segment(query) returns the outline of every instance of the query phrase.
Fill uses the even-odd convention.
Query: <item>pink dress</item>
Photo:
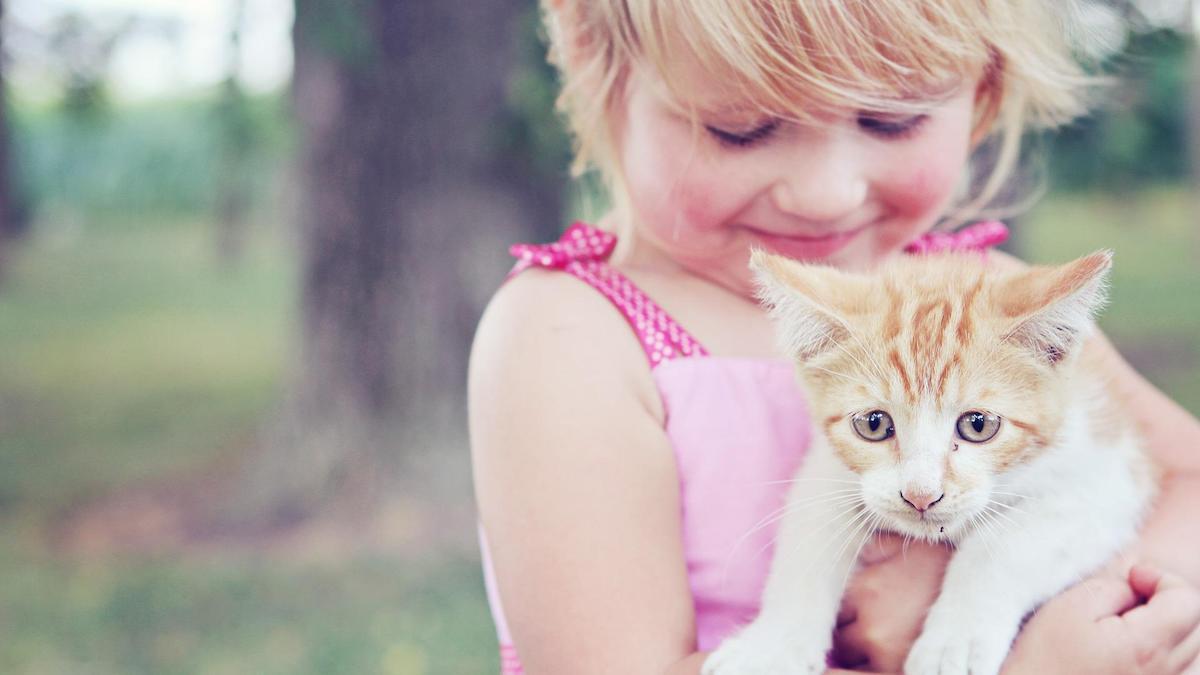
[[[616,243],[614,235],[577,222],[555,243],[547,245],[515,245],[510,251],[519,259],[509,277],[533,266],[560,270],[583,280],[613,302],[641,339],[666,413],[666,432],[674,452],[679,481],[683,549],[695,613],[697,650],[714,650],[725,637],[755,617],[771,559],[779,509],[783,506],[788,487],[807,449],[811,435],[805,398],[795,380],[794,367],[786,361],[713,356],[639,289],[605,262]],[[503,675],[522,673],[497,591],[485,535],[480,532],[486,586],[500,644]],[[1003,239],[995,223],[985,223],[956,235],[928,235],[908,248],[913,252],[984,247]]]

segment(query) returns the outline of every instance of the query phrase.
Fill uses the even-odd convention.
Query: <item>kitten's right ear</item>
[[[1012,277],[998,288],[999,306],[1004,316],[1014,322],[1004,339],[1029,347],[1052,365],[1060,362],[1075,350],[1092,328],[1092,317],[1106,302],[1106,282],[1112,259],[1112,251],[1099,251],[1064,265],[1047,267],[1033,267]]]
[[[806,361],[849,337],[849,331],[838,299],[859,286],[858,278],[829,267],[802,263],[756,249],[751,252],[750,266],[757,278],[757,296],[768,309],[779,331],[780,345],[787,356]]]

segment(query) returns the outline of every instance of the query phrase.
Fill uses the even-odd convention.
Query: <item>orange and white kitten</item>
[[[823,673],[841,598],[863,542],[877,529],[957,545],[940,593],[905,664],[906,675],[997,674],[1026,613],[1104,564],[1131,541],[1154,490],[1153,471],[1125,414],[1116,406],[1081,346],[1103,297],[1111,256],[1103,251],[1062,266],[1002,271],[983,265],[978,254],[944,254],[902,259],[869,276],[808,265],[758,252],[751,259],[760,279],[761,298],[772,308],[787,354],[795,360],[819,431],[790,492],[758,618],[711,655],[703,668],[705,675]]]

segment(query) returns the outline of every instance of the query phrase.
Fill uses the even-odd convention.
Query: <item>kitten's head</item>
[[[1002,271],[982,265],[978,255],[952,254],[904,258],[867,277],[757,252],[751,260],[760,282],[760,295],[775,317],[785,351],[797,362],[800,376],[810,393],[814,424],[825,434],[834,452],[860,479],[863,501],[892,530],[927,538],[956,538],[997,499],[1005,501],[997,486],[1004,476],[1032,462],[1053,444],[1065,421],[1081,341],[1091,327],[1091,315],[1102,303],[1111,253],[1099,252],[1061,266]]]

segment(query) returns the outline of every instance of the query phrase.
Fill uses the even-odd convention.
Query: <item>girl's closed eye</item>
[[[778,129],[780,121],[772,119],[757,125],[745,131],[733,131],[710,125],[705,125],[705,129],[719,142],[723,145],[734,147],[748,147],[767,139]]]
[[[869,134],[885,139],[902,139],[915,135],[929,118],[929,114],[903,115],[899,116],[881,113],[863,112],[858,114],[856,121],[859,128]]]

